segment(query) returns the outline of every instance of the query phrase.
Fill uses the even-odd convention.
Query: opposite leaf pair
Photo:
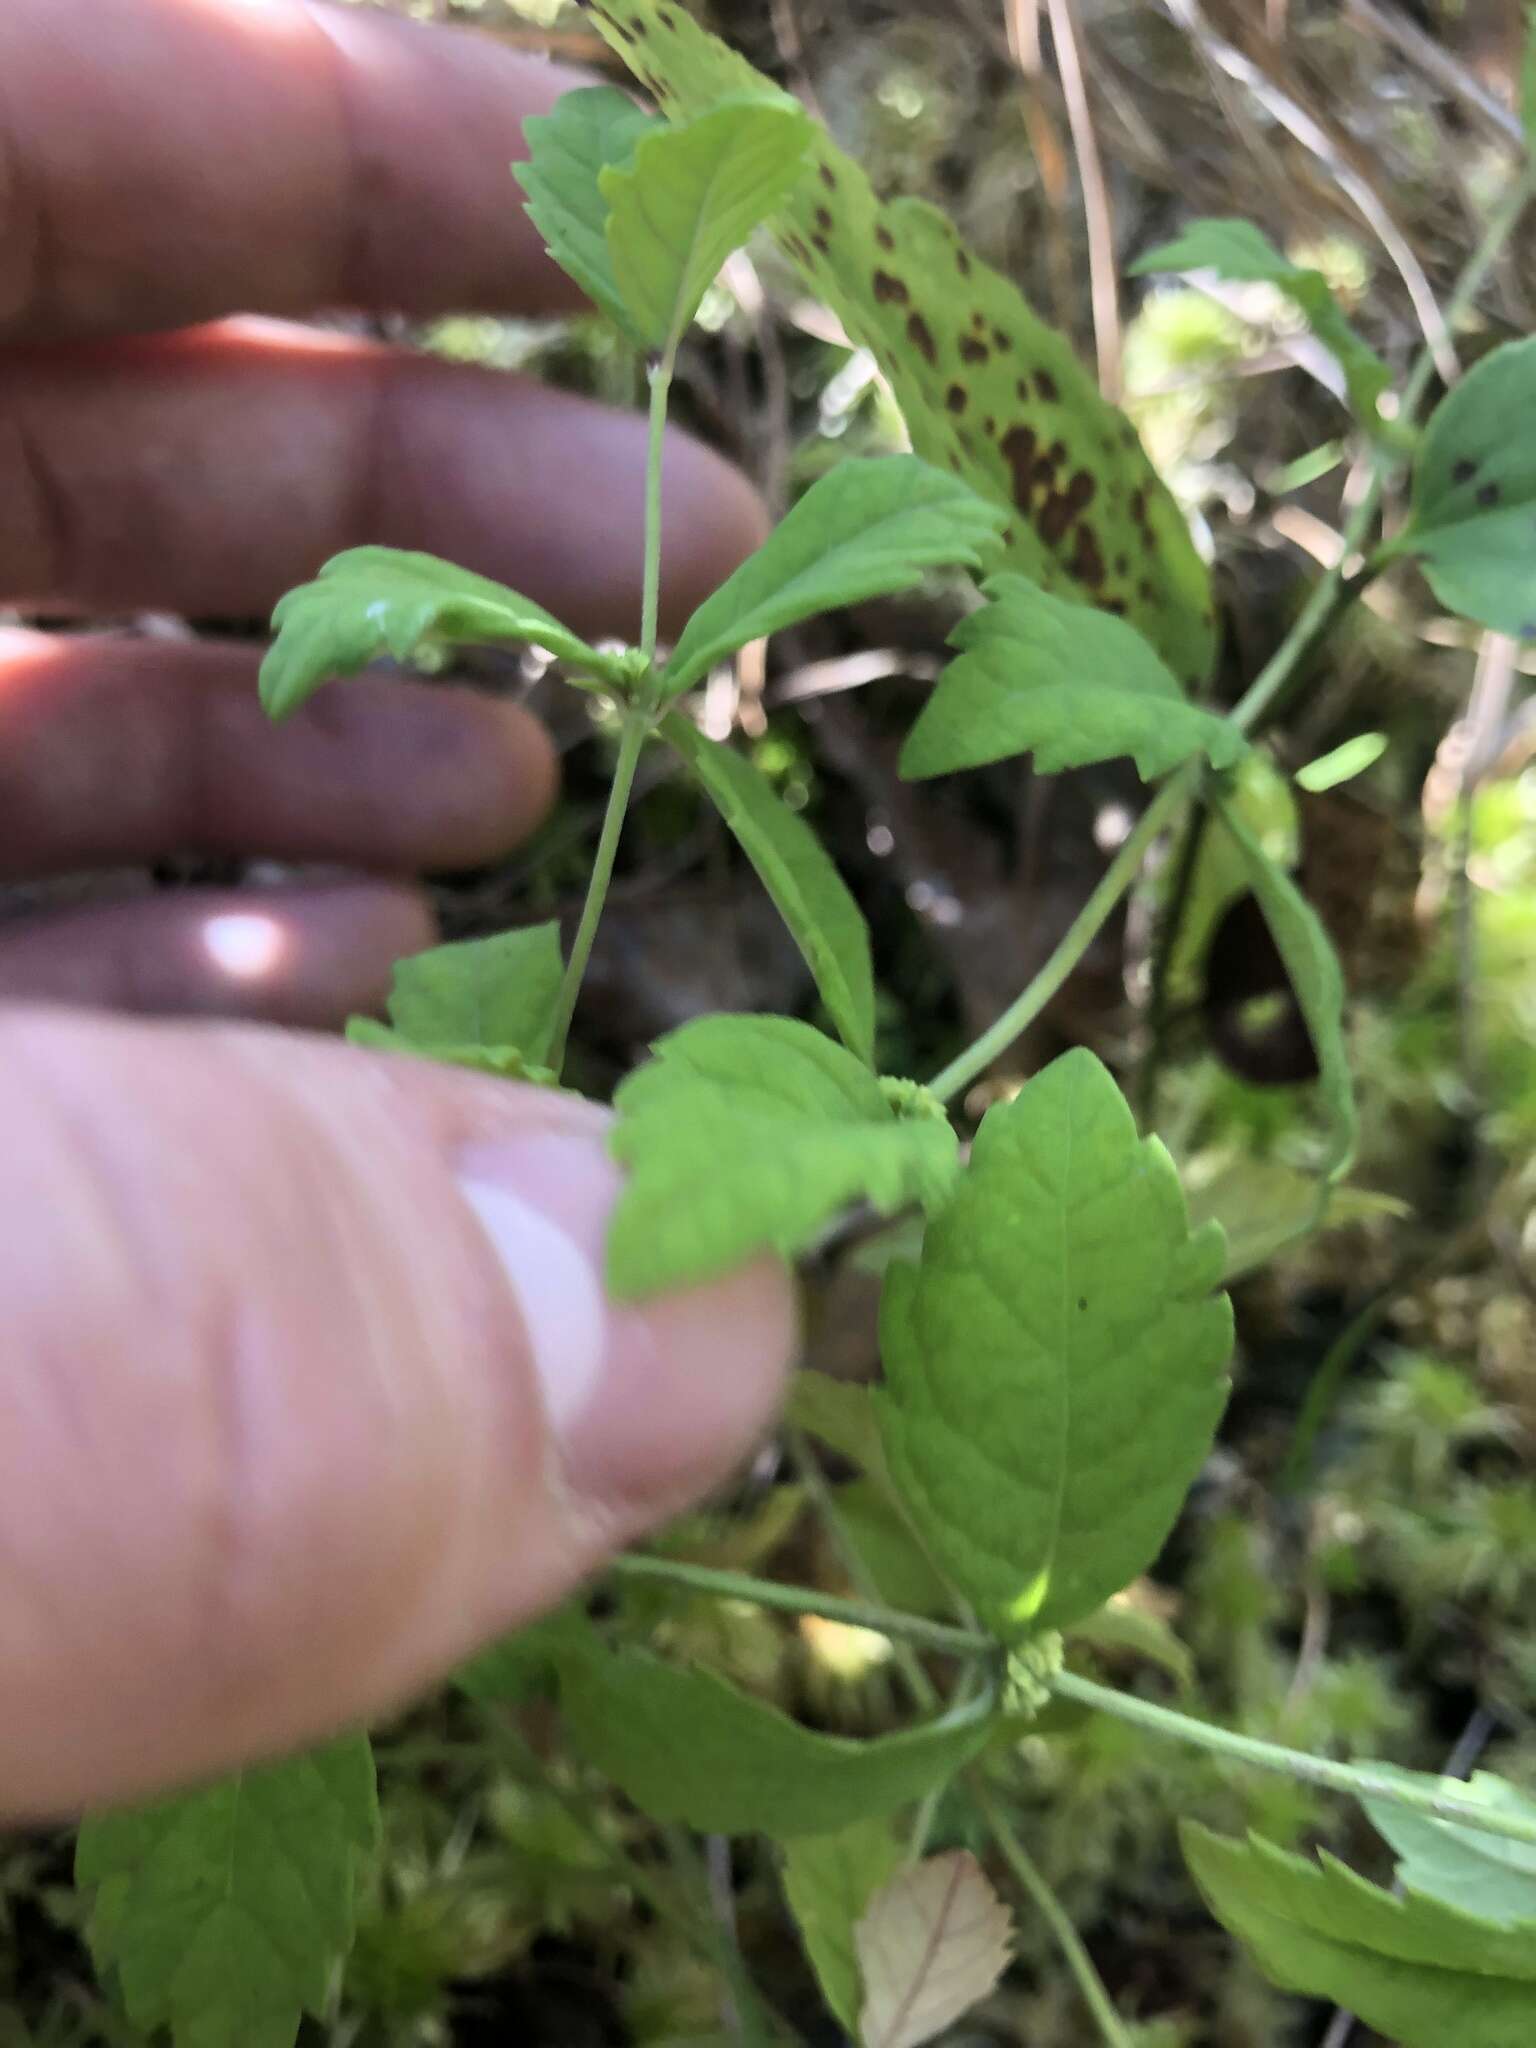
[[[981,568],[1003,517],[966,487],[912,457],[847,461],[810,488],[762,547],[692,615],[669,659],[654,676],[634,652],[596,649],[521,594],[431,556],[375,547],[349,550],[326,563],[315,580],[288,592],[274,611],[275,640],[261,667],[261,701],[274,718],[290,715],[332,677],[352,674],[381,656],[420,661],[466,644],[539,645],[567,665],[572,681],[594,683],[626,700],[642,695],[659,707],[682,694],[745,644],[836,607],[899,592],[936,567]]]
[[[344,553],[281,602],[274,617],[278,635],[262,667],[262,698],[274,717],[292,712],[329,678],[358,670],[381,653],[420,658],[468,641],[541,645],[620,700],[673,747],[720,811],[784,916],[844,1042],[867,1067],[874,1061],[874,984],[867,925],[853,898],[811,829],[786,807],[749,761],[662,708],[739,647],[832,606],[899,591],[936,566],[979,567],[1001,517],[966,488],[909,456],[847,463],[812,487],[764,545],[694,613],[668,662],[659,670],[634,653],[594,650],[520,595],[433,558],[370,548]],[[501,1071],[528,1071],[560,1051],[554,989],[543,1012],[538,999],[559,941],[550,927],[517,1016],[527,1040],[507,1039],[505,1007],[495,1037],[465,1035],[481,997],[470,987],[456,1006],[456,1033],[448,1033],[440,1015],[429,1035],[396,1013],[392,1022],[415,1047],[452,1059],[458,1046]],[[432,977],[442,987],[459,972],[479,976],[492,955],[449,948],[407,971],[407,978]],[[529,963],[497,956],[504,981],[515,982]],[[378,1027],[358,1026],[365,1042],[384,1043]]]

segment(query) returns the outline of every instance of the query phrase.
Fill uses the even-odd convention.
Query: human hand
[[[771,1263],[638,1312],[605,1301],[596,1263],[616,1183],[597,1111],[563,1097],[240,1025],[130,1022],[24,1003],[0,1011],[0,1333],[6,1406],[0,1449],[0,1813],[37,1814],[129,1796],[297,1743],[394,1704],[494,1633],[556,1600],[610,1550],[717,1477],[763,1425],[792,1339],[788,1283]],[[544,259],[507,173],[522,123],[573,81],[475,37],[297,0],[9,0],[0,31],[0,596],[24,605],[252,617],[342,546],[369,541],[427,549],[515,583],[591,634],[634,629],[639,579],[644,424],[535,385],[281,323],[321,307],[558,311],[571,289]],[[525,714],[467,692],[358,678],[274,731],[259,717],[252,656],[242,647],[0,634],[0,878],[199,850],[343,863],[385,875],[492,859],[537,821],[554,781],[548,741]],[[376,997],[393,958],[430,938],[426,907],[400,880],[220,898],[189,892],[0,926],[0,995],[322,1023]],[[756,501],[724,464],[680,437],[666,459],[668,604],[684,614],[760,537]]]

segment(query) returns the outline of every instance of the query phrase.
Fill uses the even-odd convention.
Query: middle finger
[[[256,653],[248,648],[106,636],[76,637],[0,632],[0,879],[61,873],[187,853],[249,855],[403,872],[476,866],[505,854],[534,828],[552,801],[556,774],[550,738],[528,712],[468,689],[363,676],[328,688],[280,727],[268,722],[256,698]]]
[[[645,420],[517,377],[271,322],[235,321],[172,335],[9,354],[0,364],[0,599],[92,609],[159,608],[197,616],[256,617],[341,548],[370,542],[424,550],[514,585],[588,635],[633,636],[638,626],[646,449]],[[762,508],[745,479],[713,452],[677,432],[669,434],[664,467],[663,620],[674,627],[763,537]]]

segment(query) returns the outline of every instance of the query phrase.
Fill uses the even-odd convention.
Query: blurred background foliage
[[[1487,1764],[1536,1789],[1536,738],[1528,694],[1536,658],[1442,615],[1407,575],[1376,586],[1318,658],[1241,794],[1255,828],[1289,856],[1345,956],[1364,1135],[1360,1165],[1320,1235],[1290,1247],[1314,1145],[1289,1001],[1214,844],[1175,849],[1038,1024],[966,1106],[974,1113],[1065,1044],[1087,1041],[1113,1062],[1178,1159],[1196,1209],[1226,1222],[1238,1271],[1236,1389],[1223,1437],[1156,1576],[1127,1594],[1086,1654],[1104,1674],[1297,1746],[1438,1768]],[[882,186],[930,196],[1073,337],[1124,401],[1213,561],[1225,627],[1218,695],[1228,702],[1280,638],[1362,481],[1332,365],[1268,288],[1105,282],[1197,213],[1241,213],[1331,278],[1366,337],[1399,372],[1426,337],[1444,349],[1437,308],[1519,147],[1511,104],[1520,10],[1496,0],[727,0],[697,10],[809,101]],[[567,1757],[546,1706],[478,1707],[455,1695],[424,1706],[380,1741],[388,1856],[331,2021],[304,2036],[340,2048],[470,2048],[490,2041],[695,2048],[732,2039],[719,1985],[673,1911],[691,1882],[807,2043],[833,2045],[762,1845],[685,1842],[644,1822]],[[1019,762],[926,786],[899,784],[894,750],[939,666],[957,597],[941,589],[816,621],[709,681],[704,728],[739,739],[828,839],[874,924],[884,1065],[923,1073],[991,1018],[1049,952],[1131,824],[1138,787],[1112,767],[1043,782]],[[1121,1724],[1061,1717],[1003,1760],[1014,1815],[1145,2048],[1365,2047],[1367,2033],[1267,1990],[1200,1910],[1176,1857],[1173,1815],[1334,1847],[1379,1872],[1380,1845],[1335,1802],[1151,1744]],[[602,1093],[661,1030],[709,1007],[813,1011],[802,967],[752,878],[687,790],[650,761],[578,1025],[577,1079]],[[743,465],[775,506],[845,455],[900,447],[902,426],[874,367],[767,247],[731,263],[683,354],[679,414]],[[859,1631],[629,1588],[635,1624],[827,1729],[878,1731],[902,1710],[888,1645]],[[921,1604],[900,1539],[847,1468],[776,1445],[673,1539],[688,1557],[848,1586],[807,1495],[831,1484],[880,1579]],[[516,657],[483,657],[473,672],[547,714],[568,762],[564,800],[537,843],[509,865],[440,888],[449,935],[575,912],[612,741],[603,713]],[[0,1854],[0,2048],[137,2043],[94,1989],[77,1943],[66,1841],[42,1836]],[[634,403],[642,368],[597,320],[552,327],[461,315],[414,337],[425,347]],[[846,1379],[873,1377],[880,1241],[851,1237],[818,1261],[806,1279],[807,1362]],[[1018,1968],[951,2041],[1073,2048],[1085,2038],[1077,1998],[1043,1930],[1022,1915]],[[608,52],[564,0],[395,0],[612,73]],[[1463,360],[1536,325],[1536,237],[1526,232],[1454,342]],[[1379,759],[1342,788],[1294,795],[1281,776],[1363,731],[1384,736]],[[932,1847],[971,1839],[960,1804],[933,1817]],[[1160,952],[1160,912],[1179,895],[1179,935]]]

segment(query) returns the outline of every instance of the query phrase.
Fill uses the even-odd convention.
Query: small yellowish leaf
[[[973,1855],[959,1850],[933,1857],[898,1875],[877,1892],[855,1930],[855,1947],[866,1993],[860,2021],[861,2048],[916,2048],[935,2037],[991,1992],[1009,1962],[1012,1934],[1011,1917]]]

